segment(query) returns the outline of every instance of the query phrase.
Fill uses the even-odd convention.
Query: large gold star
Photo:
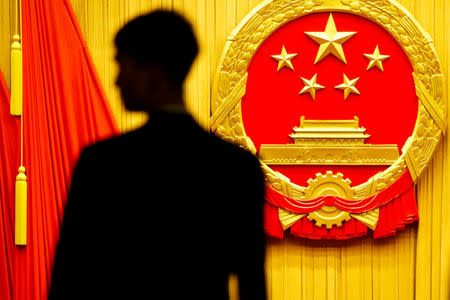
[[[330,15],[324,32],[304,32],[320,45],[315,61],[315,64],[331,53],[345,63],[346,63],[344,52],[342,46],[343,43],[353,36],[357,32],[337,32],[336,26],[333,18],[331,13]]]
[[[317,73],[309,80],[308,80],[302,77],[301,78],[305,86],[304,87],[299,93],[299,94],[303,94],[304,93],[309,92],[314,101],[315,99],[315,94],[316,90],[322,89],[325,87],[317,83]]]
[[[291,59],[295,57],[297,54],[298,53],[292,54],[288,54],[286,50],[284,44],[282,47],[281,54],[277,55],[272,55],[272,57],[278,61],[278,66],[277,71],[278,71],[285,66],[286,66],[292,70],[294,69],[292,64]]]
[[[344,82],[341,84],[334,87],[336,88],[344,91],[344,96],[346,100],[347,98],[350,93],[354,93],[359,95],[360,93],[356,88],[355,86],[357,81],[359,80],[359,77],[351,80],[347,79],[349,78],[344,74],[343,73],[343,78]]]
[[[383,70],[384,72],[382,62],[391,56],[387,55],[381,55],[379,49],[378,44],[375,49],[373,54],[364,54],[364,56],[370,60],[367,70],[368,70],[375,66],[379,68],[382,72]]]

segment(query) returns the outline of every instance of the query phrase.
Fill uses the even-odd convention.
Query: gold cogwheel
[[[323,225],[325,225],[327,229],[331,229],[334,224],[338,227],[342,226],[344,221],[349,221],[351,218],[349,213],[341,210],[333,206],[324,206],[321,208],[313,212],[309,213],[307,217],[310,221],[314,221],[316,226],[320,227]]]
[[[312,199],[323,196],[335,196],[346,199],[353,199],[353,193],[350,187],[351,181],[348,179],[344,179],[342,173],[333,174],[332,171],[327,171],[326,174],[317,173],[315,179],[308,179],[308,187],[305,188],[306,199]],[[347,221],[351,218],[349,213],[341,210],[333,206],[323,206],[322,208],[308,214],[307,218],[312,221],[318,226],[326,225],[329,230],[333,225],[342,226],[343,221]]]
[[[315,179],[310,178],[307,182],[308,184],[304,191],[306,200],[311,200],[318,197],[325,196],[337,196],[341,198],[352,200],[353,198],[353,192],[350,187],[351,181],[348,179],[344,179],[342,173],[333,174],[333,171],[327,171],[326,174],[317,173]]]

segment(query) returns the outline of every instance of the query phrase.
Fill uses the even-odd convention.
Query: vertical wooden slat
[[[306,268],[308,257],[307,258],[305,254],[306,252],[305,240],[301,241],[300,240],[301,246],[302,246],[300,250],[301,256],[301,264],[300,269],[302,270],[301,273],[302,278],[301,279],[302,285],[301,296],[303,296],[299,299],[308,299],[307,294],[307,290],[311,290],[311,286],[307,280],[308,276],[309,278],[308,269]]]
[[[349,241],[346,246],[347,252],[347,262],[346,266],[347,270],[347,294],[348,298],[353,299],[358,299],[362,298],[362,265],[361,246],[360,241]]]
[[[265,0],[248,0],[249,5],[249,9],[251,10],[261,3],[262,2]]]
[[[313,263],[314,265],[313,274],[314,300],[327,299],[326,295],[327,291],[327,279],[326,272],[327,268],[326,263],[326,248],[319,244],[318,243],[317,247],[311,248],[313,255]]]
[[[286,249],[286,254],[287,258],[285,264],[286,262],[286,269],[287,273],[286,280],[284,288],[285,299],[301,299],[301,292],[304,287],[302,285],[302,270],[297,266],[301,266],[302,261],[301,250],[302,244],[298,239],[291,237],[287,237],[286,242],[287,242]]]
[[[266,270],[270,273],[271,280],[268,284],[269,288],[269,299],[283,299],[282,288],[283,284],[283,273],[284,269],[283,260],[283,241],[279,241],[271,239],[270,238],[267,249],[268,262]]]
[[[135,8],[135,14],[141,14],[146,13],[153,10],[157,9],[161,7],[161,3],[160,1],[152,0],[146,0],[130,1],[128,0],[128,2],[134,2],[132,3]],[[132,16],[130,15],[129,15],[130,17]]]
[[[413,228],[410,226],[408,226],[405,232],[400,233],[398,236],[398,243],[397,254],[399,258],[398,273],[398,281],[399,285],[398,292],[398,299],[414,299],[414,289],[410,288],[414,285],[414,248],[415,238]]]
[[[288,292],[289,288],[290,278],[289,274],[288,253],[288,248],[290,248],[290,246],[288,246],[288,239],[284,239],[283,244],[282,253],[280,253],[282,256],[282,263],[283,267],[282,272],[283,276],[282,279],[282,283],[279,287],[281,290],[282,299],[286,299],[288,297],[289,291]]]
[[[271,240],[269,237],[267,240],[266,252],[265,263],[265,268],[266,272],[265,273],[266,283],[267,295],[269,299],[273,299],[275,298],[271,297],[272,293],[272,287],[271,283],[274,281],[273,278],[271,270],[272,266],[272,260],[270,255],[271,247]]]
[[[415,10],[415,0],[400,0],[396,1],[398,2],[411,13],[413,14]]]
[[[208,127],[209,115],[209,109],[210,97],[209,88],[211,85],[209,74],[209,68],[208,64],[210,52],[208,48],[209,32],[207,26],[207,13],[208,15],[206,0],[198,0],[197,7],[197,21],[195,25],[196,29],[197,37],[199,44],[199,54],[197,60],[197,75],[198,93],[197,98],[198,105],[197,114],[200,124],[206,128]]]
[[[242,19],[247,15],[250,9],[249,4],[249,2],[244,0],[244,1],[235,0],[236,2],[236,16],[237,24],[239,24]]]
[[[416,263],[416,287],[416,295],[417,299],[431,299],[431,246],[431,226],[432,222],[431,207],[431,203],[430,199],[431,195],[428,190],[431,190],[432,182],[429,169],[424,172],[424,173],[418,183],[418,206],[421,217],[418,228],[418,233]]]
[[[363,266],[362,264],[362,285],[363,299],[371,299],[373,294],[373,255],[374,255],[372,242],[371,237],[365,237],[362,241],[362,246],[361,253]]]
[[[442,248],[441,281],[441,299],[450,299],[450,290],[447,283],[450,282],[450,240],[447,235],[450,231],[450,218],[447,217],[450,213],[450,201],[444,199],[449,199],[450,189],[450,178],[449,174],[450,166],[450,162],[448,154],[450,150],[449,147],[449,135],[448,133],[444,139],[444,163],[443,167],[444,171],[444,180],[442,208],[442,232],[446,234],[442,239]],[[450,49],[449,45],[450,37],[450,3],[446,0],[439,0],[442,4],[438,7],[444,12],[442,28],[443,27],[442,36],[437,36],[437,37],[442,45],[440,56],[444,74],[445,74],[447,81],[447,97],[450,96],[449,64],[450,66],[449,53]],[[449,105],[447,115],[450,115],[450,108]]]
[[[380,241],[374,241],[372,242],[373,248],[372,266],[373,278],[373,290],[372,299],[374,300],[378,300],[382,299],[380,295],[381,285],[380,283],[382,274],[380,274],[382,270],[380,262],[380,257],[385,254],[381,252]]]
[[[397,287],[396,282],[396,276],[395,272],[397,268],[395,257],[395,242],[394,238],[387,238],[379,243],[379,250],[380,274],[380,288],[379,292],[380,296],[380,299],[398,299]]]
[[[329,245],[331,246],[326,247],[326,288],[327,296],[326,294],[327,299],[332,300],[337,300],[336,296],[337,274],[338,249],[334,246]]]
[[[438,280],[439,285],[433,288],[433,294],[439,296],[442,300],[446,297],[442,282],[448,282],[448,267],[446,270],[448,253],[445,240],[447,229],[444,225],[444,221],[447,217],[444,201],[436,201],[433,207],[433,214],[438,218],[434,220],[433,251],[433,257],[435,257],[433,277],[433,281]],[[444,38],[447,30],[446,23],[446,1],[444,0],[435,0],[433,8],[433,34],[432,36],[437,53],[440,58],[441,64],[443,68],[442,72],[447,75],[447,68],[448,64],[447,60],[448,54],[446,50],[446,44]],[[447,174],[444,173],[445,168],[434,168],[434,176],[438,182],[438,186],[434,188],[435,193],[433,196],[444,200],[448,192],[446,185],[446,180]],[[446,166],[447,160],[447,141],[449,140],[444,138],[444,142],[438,147],[435,162],[437,166]]]
[[[237,13],[236,0],[226,0],[226,27],[227,37],[231,32],[236,26],[237,24]]]
[[[216,41],[218,38],[216,35],[216,6],[215,1],[207,1],[207,31],[208,41],[207,45],[208,49],[208,57],[207,55],[208,60],[209,76],[211,84],[213,83],[215,73],[217,66],[217,62],[219,58],[217,55],[216,46]],[[209,91],[210,98],[211,100],[211,87],[212,86],[208,87]],[[210,110],[208,110],[208,120],[210,115]],[[211,103],[208,103],[209,108]]]
[[[315,279],[314,275],[315,271],[314,256],[314,247],[310,245],[312,244],[311,241],[304,241],[304,250],[302,254],[302,267],[304,274],[304,291],[305,291],[303,299],[313,300],[316,293],[315,286]],[[274,299],[280,299],[278,298],[271,298]]]
[[[147,2],[151,5],[150,9],[152,10],[159,9],[162,7],[162,0],[153,0],[149,1],[145,1],[143,2]]]
[[[348,254],[346,244],[346,242],[342,242],[340,246],[340,267],[339,265],[340,271],[340,281],[339,279],[338,284],[340,295],[340,299],[348,299],[348,289],[347,282],[348,284],[347,276],[348,272],[347,271],[347,262]]]
[[[219,58],[223,50],[227,38],[229,33],[227,30],[227,1],[223,0],[224,1],[215,1],[215,26],[216,34],[215,32],[216,40],[216,57]]]
[[[431,272],[431,280],[432,284],[431,299],[439,299],[440,295],[441,275],[440,269],[441,263],[441,231],[442,217],[441,213],[442,209],[442,201],[433,201],[432,206],[432,236],[431,249],[432,247],[431,260],[432,269]],[[442,199],[442,185],[443,181],[442,168],[435,167],[443,165],[443,148],[441,143],[437,148],[437,150],[434,156],[434,160],[433,164],[435,166],[432,170],[433,182],[432,195],[432,199]]]
[[[198,70],[199,60],[196,60],[190,71],[186,80],[185,86],[186,102],[187,107],[190,113],[198,120],[198,86]],[[191,21],[195,30],[196,30],[197,14],[197,0],[184,0],[184,13],[187,19]]]

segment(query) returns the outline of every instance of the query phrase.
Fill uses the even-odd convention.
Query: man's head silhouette
[[[120,90],[126,109],[133,111],[145,111],[150,113],[164,109],[171,106],[183,106],[182,95],[183,83],[198,52],[198,45],[191,26],[184,18],[173,12],[159,10],[138,17],[129,22],[116,34],[115,41],[117,52],[116,59],[119,65],[119,73],[116,83]]]

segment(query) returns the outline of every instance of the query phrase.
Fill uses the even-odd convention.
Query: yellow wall
[[[278,300],[303,299],[449,299],[449,284],[450,220],[449,179],[448,142],[447,136],[438,148],[433,161],[418,183],[417,192],[421,220],[419,225],[411,225],[395,237],[376,241],[369,237],[342,242],[330,241],[312,241],[290,237],[283,241],[269,240],[267,248],[267,278],[270,299]],[[112,41],[115,32],[124,22],[138,13],[162,6],[174,9],[184,14],[194,22],[202,50],[199,58],[188,80],[186,94],[188,104],[192,112],[202,124],[206,124],[209,117],[209,100],[213,75],[228,34],[260,0],[71,0],[120,128],[125,131],[142,123],[145,117],[139,115],[131,115],[122,109],[118,93],[114,86],[116,67],[113,61],[114,52]],[[401,4],[406,7],[433,38],[445,75],[449,76],[450,4],[449,0],[400,0]],[[0,66],[9,84],[8,42],[10,29],[8,1],[2,0],[0,4],[0,54]],[[447,78],[447,89],[450,86]]]

